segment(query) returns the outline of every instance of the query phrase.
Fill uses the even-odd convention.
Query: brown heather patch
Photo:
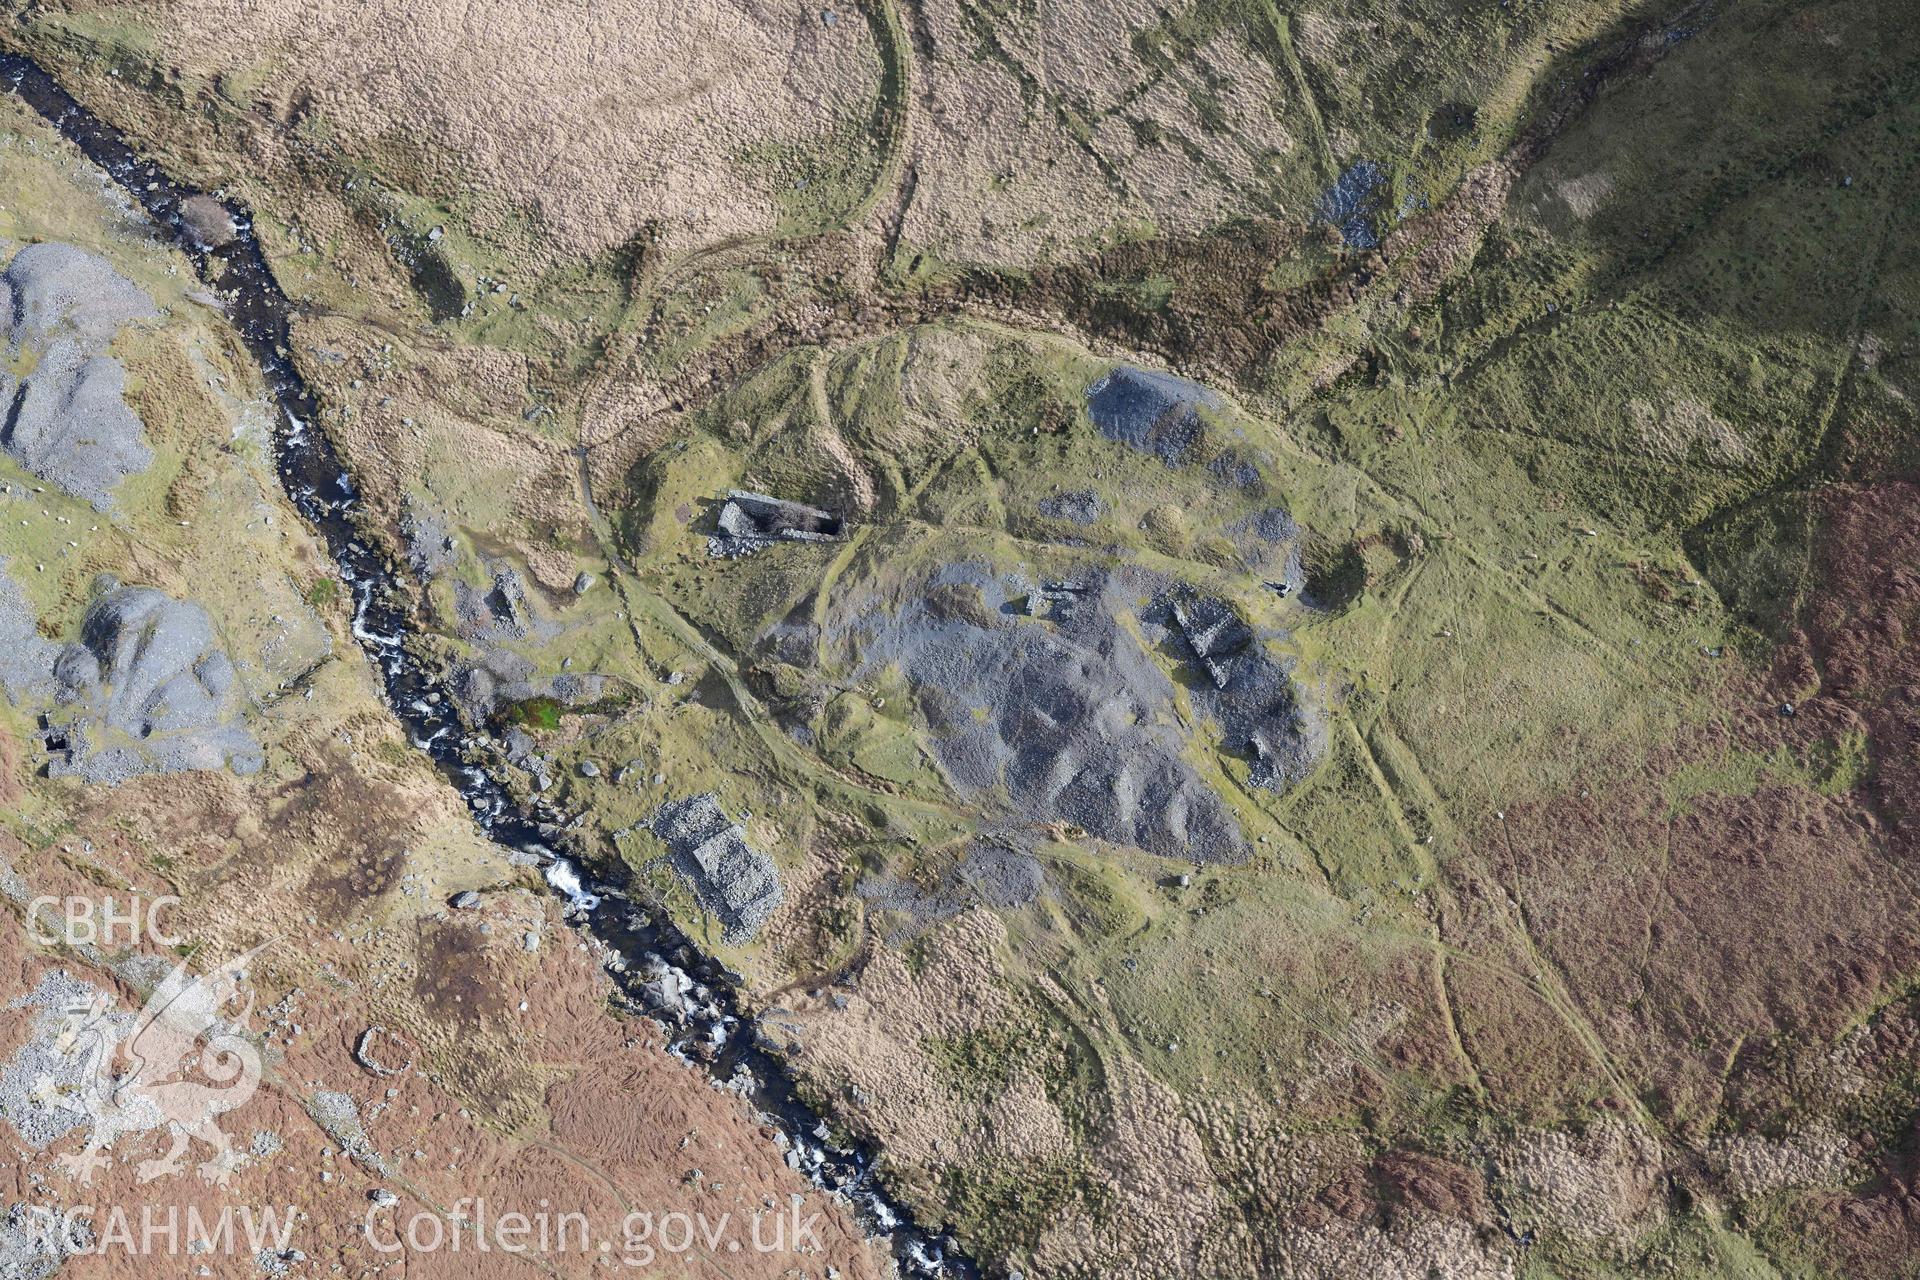
[[[1920,654],[1906,641],[1906,626],[1920,604],[1920,537],[1913,530],[1920,488],[1897,484],[1833,490],[1822,499],[1824,530],[1813,568],[1814,594],[1767,672],[1726,682],[1727,715],[1645,761],[1597,763],[1591,788],[1512,808],[1477,837],[1493,878],[1518,900],[1533,942],[1564,978],[1580,1008],[1635,1079],[1651,1090],[1664,1121],[1696,1133],[1718,1112],[1723,1078],[1743,1046],[1781,1034],[1829,1040],[1873,1008],[1920,966],[1920,903],[1914,865],[1915,732],[1920,731]],[[1849,736],[1864,736],[1869,764],[1864,781],[1837,794],[1764,770],[1752,794],[1684,794],[1688,772],[1736,757],[1829,758]],[[1792,717],[1775,709],[1792,700]]]

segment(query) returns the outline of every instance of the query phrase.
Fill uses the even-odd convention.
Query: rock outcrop
[[[744,830],[726,816],[711,793],[664,804],[651,820],[650,829],[668,845],[675,868],[690,882],[704,907],[721,921],[727,942],[740,942],[752,936],[785,896],[777,870],[771,859],[746,843]]]
[[[155,315],[153,302],[102,259],[70,246],[44,242],[19,251],[0,278],[0,316],[8,329],[13,355],[32,361],[24,377],[0,371],[0,400],[7,406],[0,427],[0,446],[26,469],[104,512],[113,508],[113,491],[129,476],[145,470],[154,461],[139,420],[124,400],[125,371],[105,350],[125,324]]]
[[[107,578],[84,620],[79,641],[61,648],[52,663],[53,697],[60,710],[50,717],[55,753],[49,773],[114,785],[137,775],[228,767],[242,774],[257,771],[264,762],[259,746],[239,718],[240,695],[232,662],[216,642],[208,615],[195,604],[178,601],[153,588],[123,586]]]

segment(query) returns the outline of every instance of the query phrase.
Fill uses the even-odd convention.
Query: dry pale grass
[[[1576,218],[1583,220],[1590,218],[1602,208],[1612,195],[1615,184],[1610,176],[1601,172],[1592,172],[1554,184],[1554,192]]]
[[[922,36],[919,91],[913,104],[910,159],[920,185],[903,222],[903,240],[947,258],[1025,267],[1062,259],[1124,227],[1150,226],[1164,234],[1195,234],[1230,216],[1266,213],[1253,184],[1256,160],[1295,152],[1296,141],[1280,115],[1300,105],[1299,94],[1236,35],[1215,35],[1195,60],[1162,73],[1134,53],[1135,36],[1161,22],[1166,7],[1141,0],[1058,0],[1025,24],[1010,18],[996,27],[1000,55],[983,58],[975,30],[955,0],[929,0],[915,12]],[[1232,127],[1221,133],[1203,123],[1193,99],[1224,92],[1221,105]],[[1055,102],[1085,119],[1090,135],[1084,145],[1058,123]],[[1134,122],[1150,121],[1164,136],[1148,141]]]
[[[1713,1167],[1724,1177],[1729,1191],[1738,1199],[1753,1200],[1781,1191],[1844,1185],[1852,1171],[1850,1141],[1824,1119],[1778,1139],[1756,1134],[1736,1134],[1716,1139],[1709,1152]]]
[[[1663,1220],[1662,1186],[1663,1166],[1658,1144],[1645,1131],[1619,1120],[1607,1119],[1578,1136],[1556,1131],[1534,1131],[1517,1136],[1495,1158],[1508,1203],[1522,1220],[1548,1225],[1588,1244],[1624,1251]]]
[[[581,566],[571,547],[585,540],[585,515],[578,503],[574,456],[561,439],[527,430],[522,423],[530,382],[526,358],[517,352],[424,339],[399,343],[343,317],[325,316],[299,321],[295,340],[315,382],[341,406],[326,426],[343,451],[368,503],[396,528],[408,501],[420,498],[466,527],[486,530],[491,536],[517,539],[517,550],[541,585],[558,592],[570,585]]]
[[[1245,1228],[1221,1196],[1199,1131],[1189,1118],[1179,1097],[1130,1057],[1106,1060],[1108,1113],[1090,1152],[1096,1181],[1115,1208],[1100,1223],[1084,1214],[1063,1218],[1033,1252],[1039,1274],[1101,1274],[1117,1280],[1151,1280],[1170,1275],[1215,1276],[1250,1274],[1250,1243]]]
[[[951,1091],[925,1046],[984,1030],[1019,1014],[1004,967],[1005,925],[991,913],[977,908],[923,937],[925,956],[916,972],[901,951],[878,943],[853,992],[838,1005],[832,998],[809,997],[795,1003],[793,1017],[802,1029],[797,1063],[808,1076],[851,1084],[851,1111],[863,1129],[880,1137],[892,1159],[908,1171],[1033,1163],[1068,1155],[1073,1137],[1035,1070],[1016,1065],[1006,1086],[981,1106]],[[1102,1274],[1121,1280],[1176,1275],[1244,1274],[1250,1244],[1217,1190],[1202,1136],[1178,1095],[1129,1058],[1106,1060],[1102,1117],[1086,1153],[1094,1180],[1117,1208],[1097,1222],[1085,1214],[1063,1214],[1033,1250],[1038,1274]]]
[[[1276,1250],[1275,1280],[1331,1280],[1334,1276],[1425,1277],[1429,1280],[1512,1280],[1516,1273],[1510,1256],[1489,1251],[1469,1226],[1460,1222],[1411,1216],[1384,1229],[1370,1224],[1334,1223],[1324,1227],[1290,1232]]]
[[[1736,428],[1714,413],[1710,407],[1695,397],[1670,392],[1660,404],[1639,397],[1628,401],[1627,410],[1645,450],[1654,456],[1670,460],[1684,460],[1699,446],[1711,461],[1723,463],[1745,463],[1751,456],[1751,446]]]
[[[951,1164],[956,1156],[979,1151],[978,1117],[943,1085],[924,1043],[980,1031],[1006,1016],[1010,1009],[999,953],[1005,942],[1005,927],[990,913],[975,909],[932,936],[925,965],[915,974],[899,950],[879,944],[844,1010],[827,1000],[806,1000],[794,1010],[805,1028],[799,1062],[809,1076],[849,1082],[867,1102],[852,1108],[862,1127],[881,1136],[894,1160],[910,1165]],[[1038,1128],[1033,1141],[1040,1142],[1061,1123],[1056,1115]],[[1024,1137],[1015,1146],[1031,1146]]]
[[[430,185],[450,192],[477,188],[502,193],[534,216],[562,253],[588,253],[622,243],[656,220],[670,243],[691,246],[770,229],[775,217],[768,179],[749,174],[740,155],[755,144],[819,140],[838,124],[865,113],[878,91],[879,61],[867,26],[852,9],[827,25],[817,7],[764,0],[704,0],[470,4],[452,0],[292,3],[278,0],[169,0],[141,8],[140,25],[151,28],[163,61],[198,74],[258,80],[275,115],[309,119],[321,135],[352,154],[390,143],[413,152],[424,139],[443,152]]]

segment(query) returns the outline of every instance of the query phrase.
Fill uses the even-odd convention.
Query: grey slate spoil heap
[[[666,803],[652,818],[649,828],[669,846],[674,867],[692,884],[703,906],[721,921],[726,941],[736,943],[752,936],[785,896],[773,861],[746,843],[744,830],[726,816],[712,793]]]

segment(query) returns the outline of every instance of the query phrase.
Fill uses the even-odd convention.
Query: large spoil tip
[[[1096,568],[1069,580],[1002,579],[983,564],[943,565],[893,609],[866,609],[853,625],[867,670],[897,662],[919,697],[935,763],[957,794],[1022,822],[1067,822],[1102,840],[1165,857],[1220,863],[1242,862],[1250,852],[1233,812],[1185,757],[1185,742],[1168,720],[1175,686],[1120,619],[1139,584]]]
[[[758,1045],[754,1022],[743,1014],[732,976],[669,921],[632,909],[633,876],[617,858],[595,869],[612,880],[591,882],[552,847],[564,834],[554,813],[520,806],[476,746],[445,674],[404,644],[412,622],[396,564],[358,531],[362,512],[357,489],[328,438],[313,428],[318,406],[289,355],[291,304],[276,281],[243,211],[226,206],[234,236],[222,246],[204,194],[179,183],[133,151],[119,131],[94,117],[30,58],[0,53],[0,80],[125,189],[208,277],[216,260],[229,318],[261,370],[276,408],[275,466],[292,503],[325,544],[354,600],[352,632],[379,674],[385,700],[418,748],[428,753],[490,840],[549,864],[549,882],[569,903],[569,915],[618,957],[609,974],[633,1007],[659,1012],[640,973],[677,975],[670,985],[693,996],[676,1016],[659,1015],[671,1053],[747,1099],[789,1141],[789,1163],[819,1187],[843,1198],[874,1238],[886,1240],[901,1274],[926,1280],[972,1280],[980,1270],[947,1236],[924,1229],[877,1181],[875,1152],[857,1143],[841,1145],[818,1136],[830,1131],[819,1113],[803,1102],[784,1062]],[[0,589],[0,639],[18,628],[12,596]],[[808,525],[809,516],[781,539],[833,537]],[[0,662],[0,681],[18,674]]]
[[[80,641],[63,648],[53,667],[56,701],[74,706],[79,714],[62,725],[67,746],[48,766],[53,776],[76,776],[90,782],[115,785],[143,773],[168,773],[225,766],[242,775],[259,771],[265,758],[241,718],[233,663],[217,644],[211,619],[197,604],[174,599],[151,587],[123,586],[109,577],[96,584],[97,595],[83,620]]]
[[[1204,430],[1197,411],[1201,407],[1218,410],[1223,404],[1218,396],[1201,385],[1174,376],[1122,365],[1095,380],[1087,389],[1088,412],[1097,428],[1105,438],[1152,455],[1168,467],[1182,466]]]
[[[0,275],[0,324],[6,328],[13,356],[30,358],[31,372],[21,377],[0,369],[0,398],[8,402],[0,445],[21,467],[103,512],[115,509],[114,493],[122,481],[149,468],[154,459],[140,420],[125,400],[126,370],[108,349],[123,327],[157,314],[152,300],[98,256],[59,242],[41,242],[21,249]]]

